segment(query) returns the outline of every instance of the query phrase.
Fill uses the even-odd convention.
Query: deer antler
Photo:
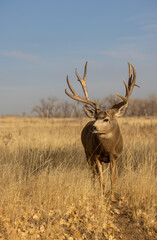
[[[86,77],[87,69],[87,65],[88,61],[87,63],[86,61],[84,69],[84,74],[83,79],[81,79],[77,72],[77,69],[75,69],[75,73],[78,79],[78,80],[81,84],[85,97],[86,98],[83,98],[79,97],[72,87],[71,86],[67,75],[67,82],[68,86],[72,93],[73,94],[68,93],[66,89],[65,88],[65,93],[71,98],[77,101],[85,103],[91,106],[96,110],[99,110],[99,106],[96,102],[92,102],[89,98],[86,84]]]
[[[123,101],[119,103],[112,106],[112,109],[117,108],[119,108],[124,105],[128,103],[129,98],[133,90],[134,86],[139,87],[141,87],[136,84],[136,72],[134,66],[128,62],[129,69],[129,73],[128,86],[125,81],[124,79],[123,82],[124,83],[126,92],[125,97],[121,95],[117,94],[116,95],[123,100]]]

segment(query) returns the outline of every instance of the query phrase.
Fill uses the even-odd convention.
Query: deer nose
[[[97,131],[97,128],[94,126],[92,126],[91,130],[92,132]]]

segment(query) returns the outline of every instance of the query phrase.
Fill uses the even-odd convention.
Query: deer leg
[[[91,177],[91,181],[93,185],[94,189],[95,188],[95,184],[96,170],[95,158],[94,157],[90,157],[87,153],[86,155],[87,161],[91,169],[92,173]]]
[[[103,195],[104,189],[103,180],[103,176],[102,165],[98,159],[97,158],[96,156],[96,163],[97,171],[99,175],[99,184],[100,182],[101,195]]]
[[[116,168],[117,162],[115,159],[111,159],[110,166],[110,171],[111,185],[111,200],[114,201],[115,201],[114,191],[115,177]]]
[[[96,171],[95,166],[96,165],[92,166],[92,183],[95,190],[95,186],[96,184],[95,185],[96,177]]]

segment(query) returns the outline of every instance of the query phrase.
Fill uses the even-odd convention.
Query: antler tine
[[[87,67],[88,62],[85,63],[84,71],[84,75],[83,79],[81,79],[77,72],[77,69],[75,69],[75,73],[77,77],[79,82],[80,82],[84,93],[86,98],[86,99],[90,100],[89,99],[86,83],[86,79]]]
[[[133,90],[134,86],[141,88],[140,87],[140,86],[136,84],[136,72],[134,66],[128,62],[129,67],[131,70],[131,74],[129,74],[128,86],[129,90],[129,96],[130,96]],[[132,72],[133,69],[133,74]]]
[[[133,66],[133,65],[128,62],[129,69],[129,73],[128,86],[129,90],[128,97],[131,95],[133,88],[135,84],[136,78],[136,72]],[[133,69],[133,74],[132,72]]]
[[[87,67],[88,61],[86,61],[84,69],[84,75],[83,80],[87,81],[86,80]],[[76,67],[75,72],[77,77],[80,82],[81,77],[80,79],[80,77],[78,73],[77,74],[77,69]]]
[[[139,87],[136,83],[136,72],[134,66],[128,62],[129,72],[128,86],[125,81],[124,79],[123,82],[124,83],[126,92],[125,97],[122,96],[118,94],[115,94],[123,100],[123,101],[118,104],[115,104],[112,108],[119,106],[124,105],[128,102],[130,96],[133,90],[134,86]]]
[[[84,69],[84,77],[82,78],[86,79],[87,69],[87,67],[88,61],[86,61]]]
[[[77,72],[77,69],[75,69],[75,72],[79,82],[80,82],[84,93],[85,94],[85,98],[83,98],[79,97],[75,91],[71,86],[67,75],[67,80],[66,78],[68,86],[72,93],[73,94],[68,93],[66,89],[65,88],[65,93],[71,98],[77,101],[85,103],[91,105],[94,109],[99,110],[99,105],[95,102],[90,101],[90,98],[89,100],[86,84],[86,79],[87,67],[87,63],[89,62],[86,62],[84,70],[84,75],[83,79],[81,79]]]
[[[69,81],[68,74],[67,76],[67,83],[69,88],[74,95],[77,96],[76,92],[74,90],[71,86]],[[66,91],[66,90],[65,89],[65,91]]]

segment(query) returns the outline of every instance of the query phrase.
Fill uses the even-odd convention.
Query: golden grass
[[[0,119],[0,199],[0,239],[7,239],[110,239],[115,239],[115,233],[120,231],[114,224],[108,192],[110,188],[109,166],[105,165],[104,173],[105,187],[106,194],[102,200],[99,194],[99,183],[94,190],[91,183],[89,166],[87,165],[83,149],[80,138],[81,131],[88,119],[54,119],[20,118],[9,117]],[[151,235],[155,235],[157,228],[156,222],[157,196],[156,186],[157,186],[157,118],[121,118],[119,121],[124,141],[124,149],[118,165],[117,177],[115,189],[119,201],[133,218],[140,225]]]

